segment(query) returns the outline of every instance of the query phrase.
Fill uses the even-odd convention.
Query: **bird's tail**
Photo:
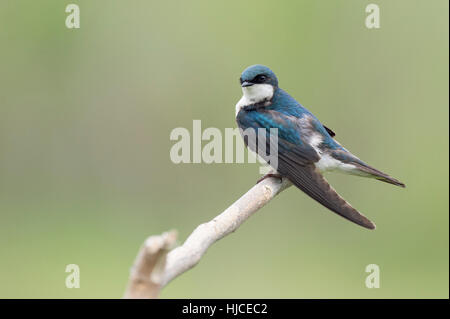
[[[361,162],[362,163],[352,163],[356,168],[359,172],[366,174],[370,177],[374,178],[381,181],[391,184],[405,188],[405,184],[390,176],[366,164]]]

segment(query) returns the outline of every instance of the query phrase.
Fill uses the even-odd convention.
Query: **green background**
[[[179,126],[192,130],[192,119],[202,119],[202,127],[235,127],[235,105],[242,94],[237,79],[246,66],[261,62],[274,70],[284,88],[337,134],[337,139],[360,158],[406,183],[407,189],[351,176],[331,174],[326,177],[342,195],[377,224],[377,231],[368,231],[334,215],[296,189],[290,188],[253,216],[239,230],[212,246],[198,265],[168,285],[161,294],[165,298],[215,298],[219,297],[274,298],[379,298],[448,297],[449,264],[448,175],[448,1],[216,1],[0,1],[0,297],[121,298],[136,251],[147,236],[177,228],[181,243],[198,224],[212,219],[246,191],[258,180],[259,164],[173,164],[169,158],[171,130]],[[81,29],[70,30],[65,27],[65,6],[71,2],[81,5]],[[381,29],[370,30],[365,27],[365,6],[372,2],[380,5]],[[81,267],[81,289],[65,288],[65,265],[75,263]],[[381,289],[365,288],[365,266],[374,263],[381,267]]]

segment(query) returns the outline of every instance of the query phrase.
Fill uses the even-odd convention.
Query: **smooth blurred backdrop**
[[[140,246],[147,236],[177,228],[180,244],[198,224],[212,219],[250,188],[258,178],[259,164],[173,164],[169,158],[171,130],[179,126],[192,130],[192,119],[201,119],[203,127],[235,127],[235,105],[242,95],[238,81],[241,71],[250,64],[262,63],[273,69],[283,87],[337,134],[337,140],[368,163],[406,183],[406,190],[372,180],[328,173],[329,182],[350,202],[378,225],[376,231],[368,231],[335,215],[292,187],[258,212],[237,231],[214,245],[195,268],[173,281],[161,292],[164,298],[379,298],[448,297],[449,264],[448,51],[448,0],[418,1],[169,1],[2,0],[0,8],[0,298],[117,298],[123,295],[130,268]],[[81,6],[81,29],[65,28],[65,6],[71,2]],[[365,287],[365,266],[376,263],[381,268],[381,288],[372,290]],[[81,267],[81,289],[65,288],[65,266],[74,263]],[[381,29],[365,28],[365,6],[372,2],[380,6]]]

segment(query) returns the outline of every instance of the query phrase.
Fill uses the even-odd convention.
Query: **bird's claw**
[[[268,173],[258,180],[256,184],[257,184],[268,178],[272,177],[277,178],[280,180],[280,184],[282,181],[282,176],[280,174],[272,173]]]

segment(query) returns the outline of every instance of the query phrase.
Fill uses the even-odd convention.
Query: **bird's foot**
[[[257,184],[268,178],[272,177],[277,178],[280,180],[280,184],[282,181],[282,176],[280,174],[274,173],[268,173],[258,180],[256,184]]]

